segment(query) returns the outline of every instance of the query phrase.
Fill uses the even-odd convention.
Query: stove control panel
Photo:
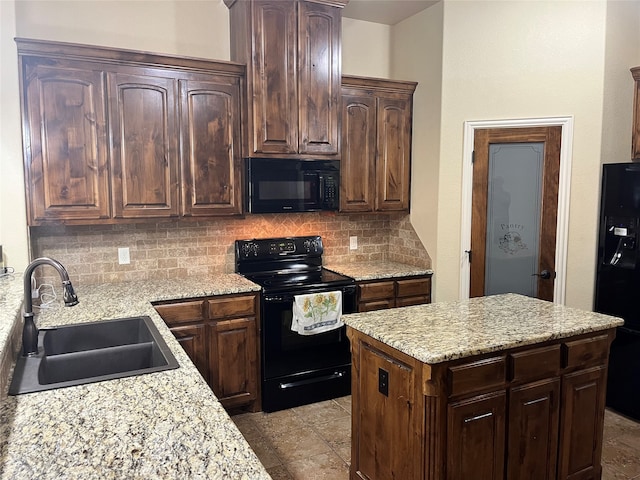
[[[266,239],[236,240],[236,261],[270,259],[280,258],[289,256],[320,257],[323,252],[323,246],[321,236],[307,236],[305,237],[291,237]]]

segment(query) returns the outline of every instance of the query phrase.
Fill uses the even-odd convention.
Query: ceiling
[[[436,3],[439,0],[350,0],[343,12],[344,17],[389,25],[393,25],[423,10]]]

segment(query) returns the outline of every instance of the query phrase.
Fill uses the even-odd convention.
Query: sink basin
[[[39,346],[38,354],[30,357],[19,357],[14,372],[9,394],[14,395],[102,381],[178,368],[178,364],[149,316],[136,317],[68,325],[39,330]]]

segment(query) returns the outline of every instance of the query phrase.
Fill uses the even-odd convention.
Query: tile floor
[[[347,396],[341,398],[272,413],[246,413],[231,417],[260,459],[274,480],[347,480],[350,460],[351,398]],[[604,441],[602,460],[603,470],[602,480],[640,480],[640,424],[608,410],[605,414]]]

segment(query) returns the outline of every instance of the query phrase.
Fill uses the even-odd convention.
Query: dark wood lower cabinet
[[[358,282],[358,311],[362,312],[414,305],[431,303],[431,275],[420,275],[416,276],[391,278],[378,280],[362,281]]]
[[[259,385],[259,296],[255,292],[250,294],[226,295],[177,301],[159,302],[153,305],[225,408],[242,408],[258,412],[261,408]]]
[[[601,478],[602,437],[608,351],[615,334],[613,329],[435,364],[425,364],[361,332],[348,328],[347,333],[351,342],[353,366],[352,393],[352,437],[351,480],[419,479],[424,480],[584,480]]]

